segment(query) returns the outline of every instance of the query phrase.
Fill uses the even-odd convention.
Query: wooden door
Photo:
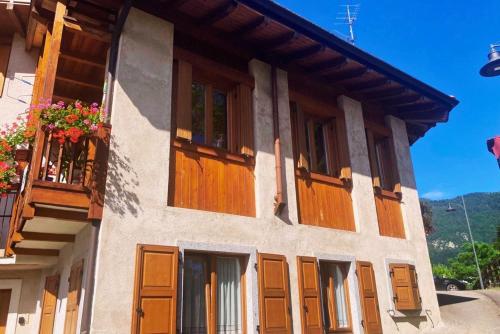
[[[46,278],[45,286],[43,296],[42,308],[41,313],[41,318],[39,332],[41,334],[52,334],[56,310],[57,299],[60,279],[59,275],[53,275]]]
[[[12,290],[10,289],[3,289],[1,290],[0,291],[0,334],[6,334],[6,328],[10,302],[11,294]]]
[[[298,277],[300,304],[301,309],[302,331],[305,334],[323,334],[323,326],[321,304],[321,288],[319,284],[318,268],[317,259],[313,257],[297,257]]]
[[[378,334],[382,333],[382,328],[379,309],[375,277],[372,264],[369,262],[365,262],[357,261],[357,272],[360,296],[363,312],[363,318],[362,323],[365,334]]]
[[[64,334],[76,334],[77,327],[79,306],[81,297],[81,289],[83,273],[83,259],[76,263],[72,266],[69,278],[69,285],[67,297],[67,302],[65,319]]]
[[[134,296],[132,329],[132,333],[147,334],[176,334],[177,296],[178,260],[178,247],[139,245],[137,252],[135,285]]]
[[[260,322],[260,334],[275,333],[284,334],[288,334],[292,332],[291,327],[291,313],[289,291],[289,283],[288,266],[285,257],[281,255],[263,254],[258,254],[258,261],[259,300]]]

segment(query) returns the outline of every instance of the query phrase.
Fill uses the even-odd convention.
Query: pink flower
[[[78,101],[76,102],[75,103],[75,108],[80,109],[82,109],[82,104]]]
[[[84,124],[89,125],[90,124],[90,120],[89,119],[85,119],[83,122]]]
[[[58,103],[57,101],[57,105],[62,108],[66,105],[65,104],[63,101],[59,101]]]
[[[98,103],[95,102],[91,104],[91,107],[95,107],[93,108],[98,107]]]
[[[97,131],[98,130],[98,126],[94,124],[93,123],[90,127],[90,130],[93,131]]]
[[[95,107],[92,107],[91,110],[92,115],[93,114],[97,114],[99,111],[99,109]]]

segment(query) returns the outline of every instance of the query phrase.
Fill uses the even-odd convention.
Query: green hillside
[[[459,197],[447,200],[421,200],[430,204],[432,211],[433,223],[434,230],[427,238],[430,255],[432,263],[447,263],[448,259],[455,256],[464,242],[468,241],[468,233],[465,219],[464,212],[458,204],[461,204],[461,199]],[[475,241],[493,242],[496,237],[496,229],[500,222],[500,192],[494,193],[473,193],[464,196],[469,216],[472,231]],[[448,203],[452,203],[452,206],[458,210],[453,212],[445,212],[448,207]]]

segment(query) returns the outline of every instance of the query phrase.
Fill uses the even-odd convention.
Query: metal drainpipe
[[[277,72],[277,68],[273,65],[271,70],[272,92],[272,102],[273,124],[274,146],[275,159],[276,179],[276,191],[274,207],[275,207],[275,214],[278,215],[280,214],[286,204],[283,198],[283,183],[282,176],[281,153],[280,135],[279,126],[278,94]]]
[[[98,247],[99,233],[101,220],[93,220],[91,227],[87,268],[85,280],[86,284],[84,303],[80,333],[85,334],[90,333],[93,300],[97,251]],[[106,94],[104,104],[108,112],[105,123],[109,124],[112,105],[112,95],[114,84],[114,80],[116,69],[120,37],[125,22],[133,2],[132,0],[127,0],[124,4],[118,16],[116,25],[114,30],[110,47],[108,67]]]

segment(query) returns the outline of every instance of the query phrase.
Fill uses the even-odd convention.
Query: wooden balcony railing
[[[340,179],[330,176],[314,173],[303,172],[302,170],[296,170],[296,181],[299,215],[300,224],[312,225],[350,231],[355,231],[353,208],[350,190]]]
[[[109,127],[103,127],[94,135],[87,137],[83,137],[76,143],[65,141],[62,145],[49,133],[39,129],[36,136],[35,142],[30,149],[29,160],[21,178],[21,185],[16,197],[12,211],[12,215],[6,248],[6,255],[13,255],[12,245],[19,241],[20,234],[26,220],[32,219],[43,212],[43,216],[71,220],[101,219],[102,213],[110,129]]]

